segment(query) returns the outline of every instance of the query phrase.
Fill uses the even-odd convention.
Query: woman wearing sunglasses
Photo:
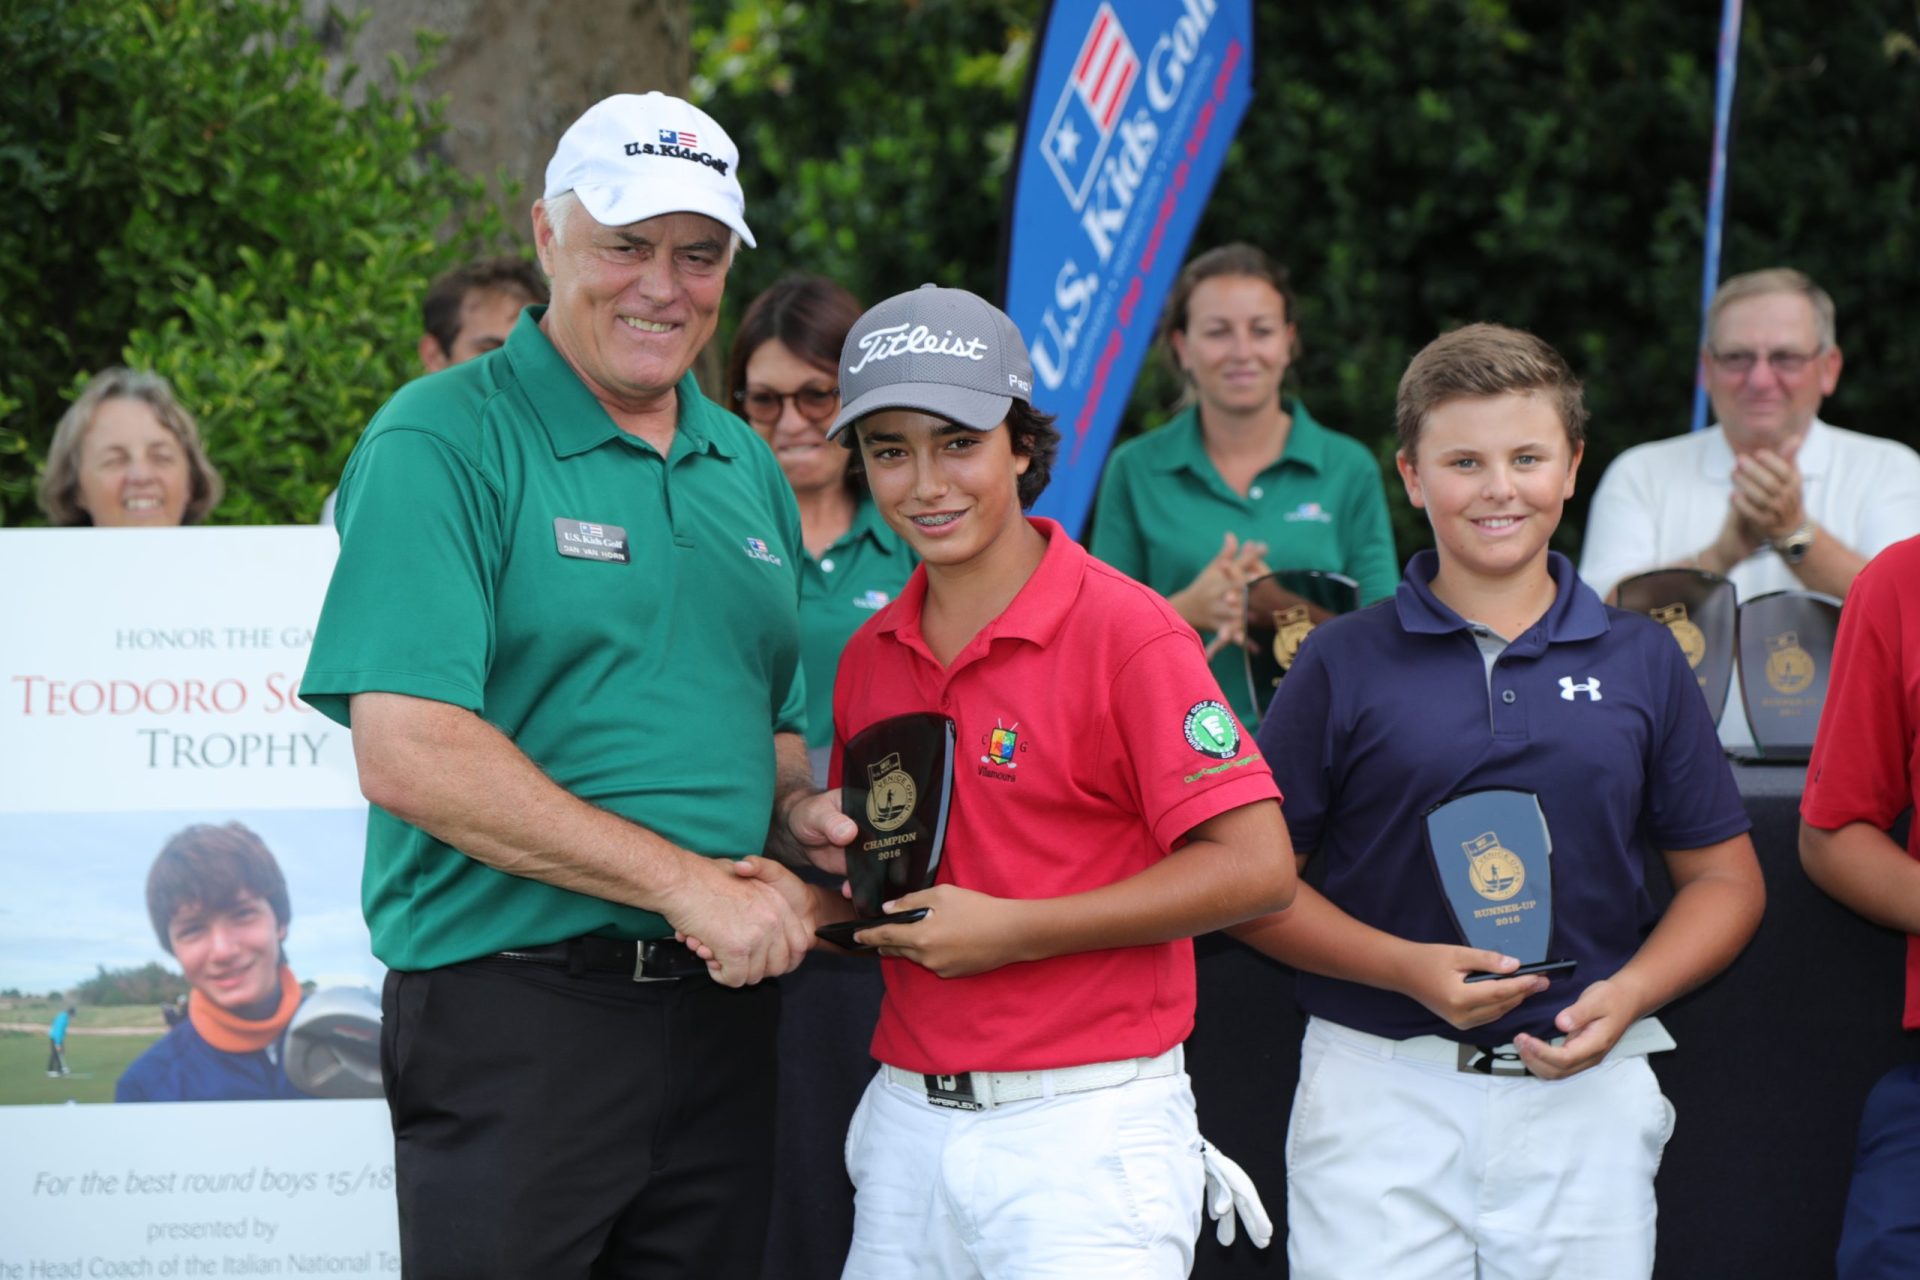
[[[826,440],[826,432],[840,406],[836,372],[842,344],[863,308],[842,286],[820,276],[793,276],[773,285],[750,303],[732,343],[726,370],[732,405],[771,446],[798,502],[807,557],[801,573],[802,664],[808,692],[808,745],[813,755],[816,781],[824,785],[826,753],[832,740],[832,695],[839,654],[854,631],[896,595],[915,566],[911,552],[874,512],[861,475],[848,471],[852,452]]]

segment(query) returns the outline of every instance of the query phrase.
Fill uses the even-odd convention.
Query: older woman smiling
[[[114,527],[171,526],[198,523],[223,495],[224,484],[205,454],[194,418],[179,404],[165,378],[149,372],[112,367],[96,375],[58,423],[39,491],[40,504],[53,525]]]

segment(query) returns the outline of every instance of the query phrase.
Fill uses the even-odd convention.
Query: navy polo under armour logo
[[[1561,676],[1559,680],[1562,700],[1575,701],[1575,693],[1585,693],[1591,702],[1601,701],[1600,680],[1596,677],[1590,677],[1583,683],[1576,683],[1570,676]]]

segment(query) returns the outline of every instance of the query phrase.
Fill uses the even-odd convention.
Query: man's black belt
[[[662,981],[709,976],[706,963],[675,939],[625,940],[589,935],[543,946],[516,948],[495,953],[499,958],[564,967],[572,973],[605,972],[625,974],[637,982]]]

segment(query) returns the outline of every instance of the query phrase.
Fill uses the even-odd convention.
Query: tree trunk
[[[423,28],[446,36],[421,90],[427,98],[447,98],[445,149],[460,170],[487,178],[501,200],[508,225],[530,242],[530,205],[542,192],[545,167],[561,134],[589,105],[612,93],[654,90],[685,96],[691,68],[689,0],[553,1],[533,5],[507,0],[335,0],[342,12],[367,11],[366,21],[349,53],[364,79],[391,86],[390,53],[415,58],[414,32]],[[309,15],[324,23],[328,0],[308,0]],[[499,172],[520,186],[517,194],[500,190]]]

